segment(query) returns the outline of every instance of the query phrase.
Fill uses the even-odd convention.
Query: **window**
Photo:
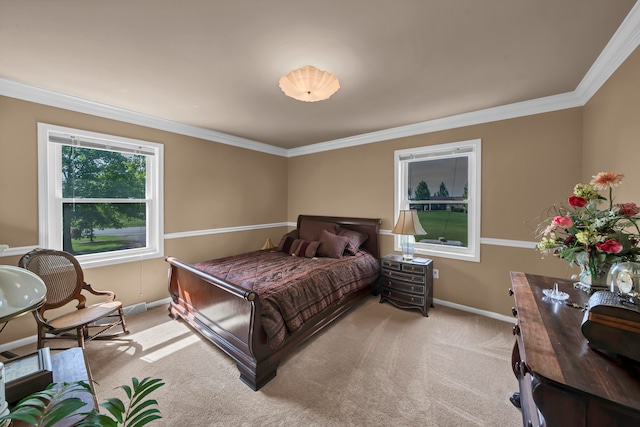
[[[159,144],[40,123],[38,128],[39,188],[39,245],[44,248],[61,249],[74,254],[84,267],[105,265],[163,256],[163,180],[163,146]]]
[[[415,253],[420,254],[438,256],[480,262],[480,199],[481,177],[481,140],[474,140],[416,148],[395,151],[395,214],[394,218],[398,218],[400,210],[412,209],[417,210],[419,220],[427,235],[416,236]],[[395,249],[400,250],[400,236],[395,237]]]

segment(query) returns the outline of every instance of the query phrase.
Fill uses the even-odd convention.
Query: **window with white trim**
[[[420,254],[480,262],[480,200],[481,178],[481,139],[471,140],[395,151],[395,188],[394,219],[398,218],[400,210],[414,209],[418,211],[418,218],[427,235],[415,236],[415,249],[416,257]],[[400,251],[400,236],[395,236],[394,249]]]
[[[107,265],[163,256],[163,145],[155,143],[46,124],[38,122],[39,247],[64,250],[75,255],[84,267]]]

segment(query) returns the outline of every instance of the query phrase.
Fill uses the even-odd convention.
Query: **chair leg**
[[[78,346],[84,349],[85,347],[85,337],[86,331],[84,327],[81,327],[77,329],[77,334]]]
[[[128,334],[129,332],[127,327],[126,324],[123,308],[120,308],[119,310],[119,314],[123,331],[124,334]]]
[[[37,344],[37,349],[40,349],[44,347],[44,343],[46,335],[46,332],[43,326],[38,325]]]

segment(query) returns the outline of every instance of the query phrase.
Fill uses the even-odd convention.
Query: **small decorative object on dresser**
[[[432,259],[415,258],[411,260],[404,260],[402,256],[394,254],[390,254],[381,259],[382,271],[382,286],[380,303],[387,301],[400,308],[416,308],[420,310],[426,318],[428,316],[427,312],[429,307],[433,307],[433,263]]]

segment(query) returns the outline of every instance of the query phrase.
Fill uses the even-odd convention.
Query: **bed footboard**
[[[271,357],[264,331],[260,322],[259,309],[259,300],[256,294],[202,272],[172,257],[167,257],[166,261],[170,264],[169,289],[171,300],[168,312],[173,319],[179,317],[235,360],[241,375],[241,380],[253,389],[257,390],[275,376],[279,361]]]

